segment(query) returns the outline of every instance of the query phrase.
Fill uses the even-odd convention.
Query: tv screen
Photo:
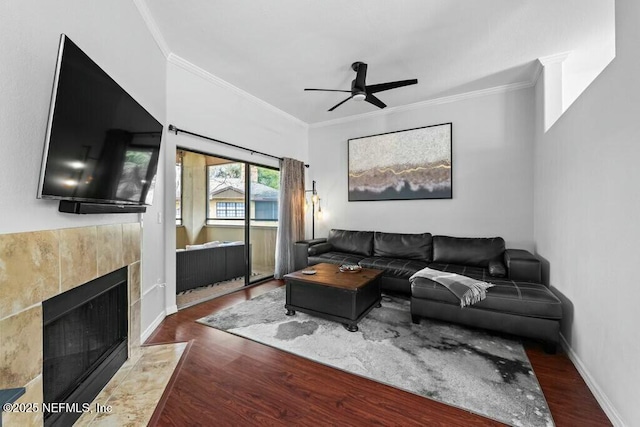
[[[39,198],[118,204],[151,205],[163,126],[67,37],[61,36],[38,193]]]

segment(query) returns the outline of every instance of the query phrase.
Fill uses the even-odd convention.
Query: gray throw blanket
[[[444,286],[452,292],[460,301],[461,308],[476,303],[486,298],[486,289],[494,286],[493,284],[481,281],[465,276],[454,273],[443,272],[438,270],[431,269],[427,267],[417,272],[410,277],[410,282],[413,283],[414,279],[418,277],[429,279]]]

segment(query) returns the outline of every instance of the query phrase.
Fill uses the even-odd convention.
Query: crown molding
[[[535,69],[533,75],[532,82],[532,86],[535,86],[540,78],[542,74],[544,67],[540,61],[539,60],[534,62]]]
[[[538,58],[539,63],[543,66],[551,65],[556,63],[560,63],[566,60],[570,54],[572,52],[563,52],[556,54],[542,57]]]
[[[251,102],[303,127],[306,129],[309,125],[305,122],[253,95],[233,85],[226,81],[195,65],[189,61],[171,52],[167,57],[168,62],[173,64],[217,86],[233,92],[237,95],[246,100]]]
[[[132,0],[138,10],[146,25],[154,40],[161,51],[165,58],[168,58],[171,53],[170,49],[149,9],[145,1],[146,0]]]
[[[570,56],[571,52],[565,52],[557,54],[538,58],[535,62],[535,69],[532,81],[532,85],[536,85],[538,81],[543,72],[545,66],[551,65],[563,62]]]
[[[302,126],[306,129],[309,124],[285,112],[255,96],[223,80],[190,62],[172,52],[150,11],[145,0],[133,0],[134,3],[145,23],[154,40],[168,62],[178,66],[220,87],[230,90],[239,96]]]
[[[317,128],[370,118],[383,116],[396,113],[410,111],[430,106],[438,105],[528,88],[534,86],[537,82],[545,65],[562,62],[569,56],[569,52],[538,58],[537,65],[532,80],[520,82],[428,100],[406,105],[399,106],[315,123],[308,123],[241,89],[218,77],[185,59],[173,53],[163,36],[149,9],[145,0],[133,0],[151,35],[167,61],[217,86],[231,91],[237,95],[290,121],[304,128]]]
[[[535,80],[514,83],[475,91],[422,101],[406,105],[382,109],[375,111],[314,123],[309,125],[310,128],[318,128],[328,126],[376,117],[384,116],[396,113],[410,111],[432,106],[455,102],[480,97],[503,93],[532,87],[535,84]]]

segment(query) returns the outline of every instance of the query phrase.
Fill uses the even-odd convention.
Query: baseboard
[[[166,308],[166,314],[167,316],[170,315],[177,313],[178,309],[176,304],[173,305]]]
[[[142,333],[141,338],[141,343],[144,344],[146,340],[150,337],[155,330],[160,324],[164,319],[166,316],[165,310],[159,313],[159,314],[144,332]]]
[[[601,389],[595,380],[591,375],[582,361],[566,340],[564,335],[560,334],[562,347],[574,365],[601,407],[611,422],[616,427],[625,427],[625,425],[618,413],[606,395]]]

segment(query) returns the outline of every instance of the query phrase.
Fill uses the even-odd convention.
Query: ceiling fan
[[[413,79],[370,85],[366,85],[367,64],[362,62],[354,62],[351,67],[356,73],[356,77],[351,84],[351,90],[318,89],[310,88],[305,88],[304,91],[317,91],[340,92],[350,93],[352,95],[327,110],[330,112],[349,100],[352,99],[359,101],[363,100],[372,104],[382,109],[386,107],[386,104],[372,94],[418,83],[418,79]]]

